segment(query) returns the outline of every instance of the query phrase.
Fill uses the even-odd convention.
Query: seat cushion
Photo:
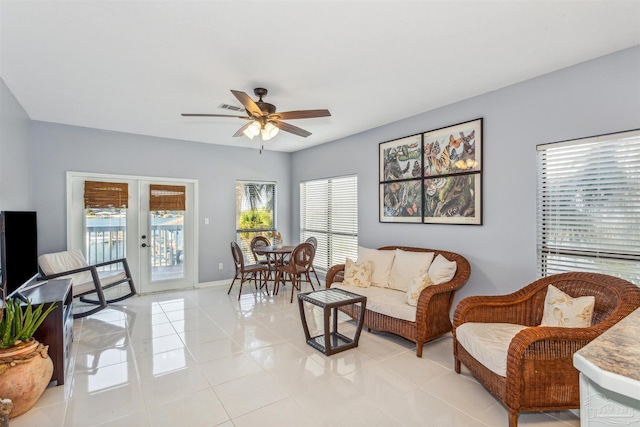
[[[127,277],[125,272],[121,270],[111,270],[107,271],[99,271],[98,273],[102,287],[106,287],[112,284],[124,281]]]
[[[89,266],[86,261],[82,252],[78,250],[66,251],[41,255],[38,259],[39,265],[45,276],[73,270]],[[86,290],[75,290],[76,286],[90,282],[93,289],[92,277],[89,270],[78,273],[62,277],[67,278],[71,278],[74,289],[73,291],[74,295],[80,293],[86,292]]]
[[[416,307],[411,306],[406,303],[406,292],[391,289],[372,286],[367,288],[358,288],[351,286],[346,286],[341,282],[331,284],[331,288],[336,288],[362,295],[367,297],[366,309],[372,311],[392,317],[414,322],[416,318]]]
[[[456,328],[456,338],[460,345],[472,356],[483,365],[498,375],[506,377],[506,367],[509,344],[515,335],[528,326],[504,323],[481,323],[469,322],[461,325]]]

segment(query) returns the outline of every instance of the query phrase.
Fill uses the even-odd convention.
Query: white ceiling
[[[313,133],[307,139],[282,132],[264,145],[266,149],[289,152],[335,140],[616,51],[640,44],[640,1],[481,1],[81,1],[0,1],[0,75],[32,120],[217,144],[257,147],[256,140],[231,137],[245,122],[236,118],[181,118],[180,113],[233,113],[217,108],[222,103],[239,105],[229,89],[244,91],[253,96],[254,86],[270,89],[265,101],[275,104],[279,111],[328,108],[332,117],[289,121]]]

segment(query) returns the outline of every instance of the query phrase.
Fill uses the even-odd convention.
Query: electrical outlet
[[[209,225],[209,218],[204,218],[204,223],[205,225]]]
[[[223,263],[219,263],[219,270],[223,270],[224,266],[223,268]]]

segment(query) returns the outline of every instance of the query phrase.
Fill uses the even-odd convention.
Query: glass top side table
[[[301,319],[305,334],[307,344],[328,356],[352,348],[357,347],[363,324],[366,305],[366,297],[361,295],[339,289],[329,289],[331,288],[312,292],[298,294],[298,300]],[[359,315],[354,336],[350,338],[338,332],[338,308],[350,304],[360,304],[359,311]],[[324,327],[324,334],[311,337],[303,302],[307,302],[323,309]],[[330,328],[331,318],[333,317],[332,328]]]

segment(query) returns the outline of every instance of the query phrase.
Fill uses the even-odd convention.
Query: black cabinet
[[[71,279],[53,279],[28,290],[21,292],[23,296],[30,300],[34,308],[41,304],[45,304],[44,311],[52,304],[56,304],[56,308],[47,316],[34,335],[34,338],[44,344],[49,346],[49,355],[52,359],[54,368],[52,377],[52,381],[57,381],[57,385],[63,385],[69,362],[70,348],[73,338],[73,324]]]

